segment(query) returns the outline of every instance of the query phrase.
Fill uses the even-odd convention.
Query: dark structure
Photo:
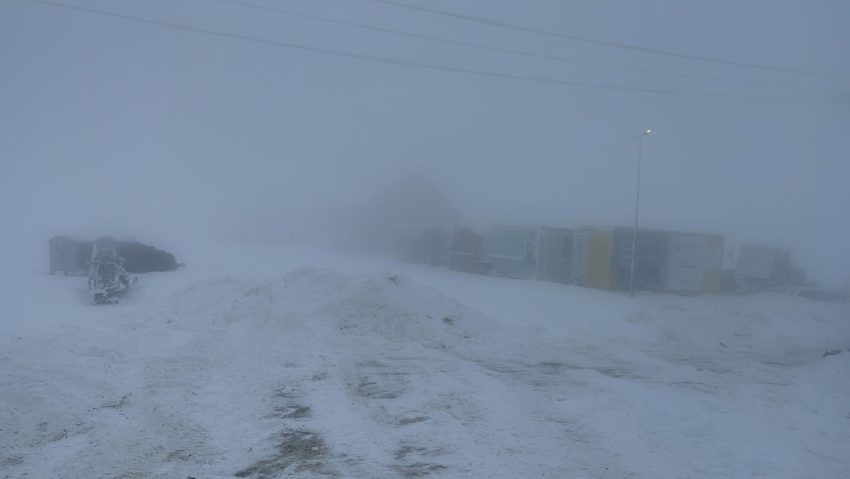
[[[49,252],[50,274],[62,273],[66,275],[73,274],[73,275],[84,274],[88,269],[92,254],[92,244],[85,242],[79,242],[67,236],[55,236],[49,240]]]
[[[484,236],[467,227],[455,227],[453,231],[451,242],[451,268],[457,271],[480,274],[488,274],[490,270],[491,266],[490,262],[486,259],[484,249]]]
[[[537,280],[570,284],[574,282],[572,269],[574,250],[573,246],[574,238],[574,230],[565,228],[539,227],[537,253]]]
[[[50,273],[81,274],[88,272],[93,256],[97,251],[108,250],[114,250],[123,260],[123,267],[129,273],[161,272],[174,270],[179,266],[173,254],[135,241],[121,241],[109,236],[103,236],[92,242],[83,242],[77,241],[67,236],[57,236],[49,239],[50,265]]]
[[[66,236],[57,236],[49,239],[49,250],[50,274],[61,272],[65,274],[73,274],[80,270],[76,254],[77,242],[71,238]]]
[[[665,289],[667,260],[671,239],[669,233],[639,228],[635,244],[635,272],[634,285],[637,290],[659,291]],[[627,290],[630,285],[633,236],[633,229],[622,227],[613,228],[612,268],[613,288]]]
[[[171,271],[177,268],[178,264],[173,254],[165,251],[160,250],[154,247],[135,242],[120,242],[117,251],[120,256],[125,260],[124,267],[126,271],[130,273],[159,272]]]
[[[487,258],[492,263],[494,275],[518,279],[535,279],[537,275],[537,261],[539,228],[535,226],[519,225],[491,225],[489,229],[486,246]]]
[[[574,238],[573,275],[577,283],[590,287],[604,289],[629,290],[631,278],[632,242],[635,242],[634,286],[638,290],[690,293],[717,292],[721,290],[723,263],[724,238],[720,235],[649,229],[639,229],[635,238],[633,229],[626,227],[583,227],[576,230]]]
[[[411,229],[405,234],[399,236],[396,243],[396,257],[402,260],[435,266],[445,266],[457,271],[481,274],[487,274],[490,269],[490,263],[484,252],[484,236],[478,233],[472,228],[464,226],[433,226]]]
[[[573,279],[572,269],[573,261],[573,230],[565,228],[557,228],[541,226],[511,225],[491,225],[487,240],[487,256],[493,267],[493,271],[496,275],[520,279],[535,279],[552,282],[571,283]]]

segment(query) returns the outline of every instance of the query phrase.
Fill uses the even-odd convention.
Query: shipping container
[[[521,279],[535,279],[554,282],[571,283],[573,278],[572,272],[573,256],[573,229],[557,228],[539,226],[495,225],[490,228],[487,240],[487,258],[492,265],[493,273],[497,275]]]
[[[539,280],[569,284],[573,282],[573,275],[572,271],[573,259],[574,230],[563,228],[540,227],[538,231],[536,278]]]
[[[50,274],[60,273],[67,274],[85,274],[88,270],[92,255],[92,242],[80,242],[66,236],[55,236],[48,241],[49,245],[49,254]]]
[[[723,260],[723,237],[718,235],[639,228],[636,237],[633,228],[623,227],[581,227],[575,231],[573,258],[573,277],[576,283],[598,289],[630,290],[632,283],[632,253],[634,248],[634,290],[679,292],[687,293],[720,291]]]
[[[457,226],[453,229],[451,241],[451,268],[457,271],[480,274],[489,274],[491,265],[485,256],[484,236],[476,232],[470,227]]]
[[[486,244],[486,250],[487,258],[492,265],[492,271],[494,275],[520,279],[532,279],[536,278],[538,229],[534,226],[494,225],[489,228]]]

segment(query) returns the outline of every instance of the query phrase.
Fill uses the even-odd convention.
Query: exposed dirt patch
[[[129,399],[133,393],[131,392],[124,395],[118,400],[104,403],[101,406],[101,408],[105,408],[120,409],[124,407],[129,403]]]
[[[363,379],[357,384],[357,394],[360,396],[372,399],[394,399],[398,397],[401,391],[391,390],[385,390],[381,385],[376,382]]]
[[[0,459],[0,466],[7,467],[16,466],[22,464],[24,461],[22,456],[12,456]]]
[[[416,447],[408,445],[405,445],[396,450],[393,455],[396,460],[401,460],[405,458],[409,455],[413,453],[422,453],[427,452],[427,448]]]
[[[530,365],[534,369],[542,372],[547,375],[554,375],[561,374],[567,371],[581,370],[584,369],[591,370],[612,378],[646,379],[636,375],[629,369],[613,366],[584,366],[575,364],[565,363],[557,361],[544,361]]]
[[[434,462],[433,459],[446,453],[443,448],[424,447],[407,444],[398,448],[393,454],[394,459],[399,463],[390,467],[403,478],[412,478],[423,477],[435,472],[446,469],[445,465]]]
[[[616,379],[623,378],[640,379],[639,377],[634,375],[631,371],[623,368],[611,367],[595,367],[591,368],[588,368],[600,374]]]
[[[288,431],[281,434],[281,441],[277,447],[277,454],[272,457],[261,460],[249,467],[235,473],[235,477],[275,477],[285,471],[296,472],[310,472],[330,476],[336,476],[326,468],[324,462],[329,454],[329,450],[323,438],[316,433],[308,431]]]
[[[494,360],[473,360],[474,363],[489,371],[501,374],[517,374],[523,372],[518,363]]]
[[[183,462],[188,461],[192,458],[192,453],[188,451],[182,449],[178,449],[169,453],[166,457],[166,461],[171,462]]]
[[[312,413],[310,406],[296,405],[289,405],[287,406],[274,407],[274,413],[269,416],[270,417],[285,419],[300,419],[310,417]]]
[[[277,389],[273,391],[272,397],[279,398],[291,399],[296,398],[300,396],[299,392],[289,387],[283,387]]]
[[[138,472],[126,472],[113,477],[112,479],[143,479],[149,476],[146,476],[148,475]]]
[[[415,478],[424,477],[437,471],[446,469],[446,465],[431,463],[411,463],[413,464],[399,465],[393,465],[392,469],[402,477],[407,478]]]
[[[355,388],[355,392],[358,396],[370,399],[395,399],[406,392],[409,381],[407,377],[410,373],[390,368],[376,361],[369,361],[359,365],[358,378]]]
[[[417,416],[413,417],[402,417],[396,422],[400,425],[408,425],[423,422],[428,420],[429,418],[425,416]]]

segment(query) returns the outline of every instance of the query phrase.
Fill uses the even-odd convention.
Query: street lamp
[[[634,225],[632,243],[632,250],[630,266],[630,296],[634,298],[635,289],[634,285],[635,273],[636,242],[638,231],[639,208],[640,198],[640,182],[641,174],[642,152],[643,139],[652,133],[652,129],[645,129],[638,137],[638,158],[637,167],[636,190],[635,210],[634,219]]]

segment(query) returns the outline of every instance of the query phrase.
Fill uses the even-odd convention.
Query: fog
[[[812,278],[840,285],[850,280],[850,224],[846,210],[850,202],[850,107],[849,4],[837,1],[605,2],[434,0],[415,4],[528,28],[738,63],[711,62],[566,39],[367,0],[296,0],[254,3],[351,23],[577,60],[581,63],[514,54],[387,33],[219,1],[70,1],[66,4],[128,16],[118,17],[26,0],[8,0],[0,5],[0,206],[6,253],[43,260],[45,239],[55,234],[135,236],[168,245],[200,238],[235,238],[283,242],[343,234],[340,227],[413,176],[435,186],[459,222],[484,225],[494,222],[553,225],[632,223],[638,134],[648,127],[654,131],[644,142],[640,224],[645,226],[722,233],[733,243],[750,241],[789,247]],[[370,57],[341,56],[224,36],[220,32]],[[647,73],[604,65],[713,78],[709,79]],[[374,57],[443,68],[439,69],[374,61]],[[175,24],[218,33],[175,29]],[[173,26],[140,22],[132,18],[166,22]],[[506,78],[456,70],[515,76]],[[543,83],[534,78],[574,83]]]
[[[850,214],[850,1],[834,0],[0,0],[0,478],[126,478],[691,478],[744,477],[843,479],[850,477]]]

